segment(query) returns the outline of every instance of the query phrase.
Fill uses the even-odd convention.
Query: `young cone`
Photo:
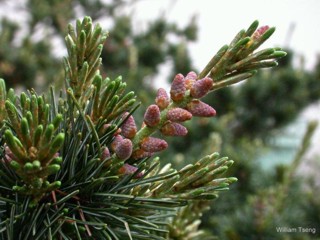
[[[195,82],[194,83],[191,87],[190,91],[190,95],[194,98],[201,98],[205,96],[211,89],[213,84],[213,80],[210,78],[206,77],[206,78],[201,79]]]
[[[127,175],[134,174],[138,169],[138,168],[128,164],[124,164],[119,170],[118,172],[121,174]],[[140,178],[144,175],[142,174],[144,173],[140,172],[134,177],[136,178]]]
[[[111,155],[110,156],[110,152],[108,148],[109,147],[104,147],[102,150],[101,160],[104,160],[110,157]]]
[[[132,158],[136,160],[145,158],[153,156],[154,153],[145,151],[141,149],[138,149],[134,151],[132,155]]]
[[[178,102],[182,100],[183,100],[185,92],[186,92],[185,82],[184,77],[182,74],[177,74],[174,79],[172,83],[170,92],[170,96],[173,101]]]
[[[137,128],[135,122],[135,121],[132,115],[130,115],[126,121],[125,121],[121,127],[121,134],[126,138],[132,139],[136,134],[137,130]],[[127,117],[129,113],[127,112],[123,114],[123,119]]]
[[[154,127],[158,125],[160,121],[160,110],[158,106],[154,104],[152,105],[150,105],[147,109],[144,116],[144,121],[146,125],[150,127]]]
[[[156,97],[155,102],[160,109],[162,110],[164,109],[169,105],[170,101],[169,97],[165,89],[161,88],[159,88],[157,92],[157,96]]]
[[[126,160],[131,156],[132,152],[132,142],[128,139],[124,139],[118,143],[116,147],[115,152],[118,158],[120,158],[122,160]]]
[[[192,118],[192,114],[188,111],[184,109],[180,108],[172,108],[174,109],[170,109],[167,113],[167,119],[173,122],[183,122],[191,119]]]
[[[192,72],[189,72],[185,78],[185,83],[186,89],[190,90],[192,86],[196,81],[197,79],[197,75],[194,71],[190,71]]]
[[[166,136],[183,136],[187,135],[188,131],[184,126],[178,123],[174,123],[168,123],[164,125],[161,129],[161,133]]]
[[[116,135],[111,144],[111,149],[114,153],[116,150],[116,149],[120,143],[123,139],[124,138],[120,135]]]
[[[192,113],[193,116],[204,117],[212,117],[216,115],[216,113],[215,109],[199,100],[192,100],[187,106],[187,110]]]
[[[168,146],[167,142],[164,140],[158,138],[152,137],[147,137],[143,139],[141,143],[141,149],[147,152],[158,152],[163,150],[167,148]]]

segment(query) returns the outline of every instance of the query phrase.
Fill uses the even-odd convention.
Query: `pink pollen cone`
[[[160,110],[158,106],[154,104],[152,105],[150,105],[147,109],[144,116],[144,121],[146,125],[150,127],[154,127],[158,125],[160,121]]]
[[[193,116],[204,117],[212,117],[216,115],[216,113],[215,109],[199,100],[192,100],[187,106],[187,110],[191,112]]]
[[[174,79],[172,83],[170,92],[170,96],[172,100],[177,102],[183,100],[186,89],[185,84],[184,76],[181,74],[177,74]]]

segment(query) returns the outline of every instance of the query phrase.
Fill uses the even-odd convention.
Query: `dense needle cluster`
[[[107,35],[98,24],[94,25],[88,16],[81,20],[77,20],[76,27],[69,25],[66,40],[68,55],[64,60],[65,78],[65,88],[57,94],[52,86],[48,94],[38,95],[32,90],[18,95],[11,89],[7,91],[4,80],[0,80],[0,118],[1,122],[0,141],[0,239],[169,239],[200,239],[204,236],[202,232],[198,231],[200,212],[208,206],[202,202],[217,198],[220,191],[228,190],[228,186],[238,180],[235,178],[222,176],[234,162],[226,157],[221,157],[219,153],[212,153],[178,170],[168,164],[164,166],[155,154],[169,147],[165,137],[183,137],[189,132],[183,123],[195,117],[213,117],[217,114],[214,108],[200,99],[213,91],[249,78],[260,68],[276,66],[276,59],[285,55],[281,49],[271,48],[254,52],[274,32],[274,28],[265,27],[259,28],[257,20],[246,30],[240,31],[231,43],[222,47],[199,74],[192,71],[185,75],[179,73],[173,79],[169,93],[161,87],[157,92],[154,103],[147,107],[143,116],[143,125],[139,128],[133,115],[138,106],[134,92],[126,92],[126,84],[120,76],[114,80],[102,77],[99,70],[102,61],[100,56]],[[193,209],[198,212],[182,221],[188,209]]]

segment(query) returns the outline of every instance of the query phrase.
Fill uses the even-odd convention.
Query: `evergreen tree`
[[[275,131],[292,122],[305,107],[319,99],[320,84],[318,67],[312,72],[294,68],[291,61],[294,52],[287,50],[289,56],[279,59],[279,66],[271,71],[259,72],[244,84],[220,89],[204,97],[204,101],[215,107],[218,114],[216,118],[193,118],[184,124],[189,133],[183,138],[170,138],[166,140],[170,148],[160,154],[162,167],[165,162],[172,163],[174,168],[179,169],[188,163],[194,164],[198,157],[217,151],[235,160],[235,167],[228,170],[228,176],[236,176],[239,180],[232,190],[233,195],[224,194],[225,201],[216,201],[208,215],[217,216],[209,220],[206,214],[201,228],[212,230],[223,238],[226,238],[226,232],[236,232],[241,224],[252,219],[252,207],[258,200],[264,202],[269,194],[268,188],[277,185],[286,168],[279,166],[275,175],[264,172],[255,160],[268,145],[268,140],[272,138]],[[59,59],[53,54],[54,44],[52,38],[63,39],[66,32],[65,25],[79,15],[78,11],[87,13],[96,21],[106,14],[113,23],[109,31],[109,38],[104,44],[101,55],[102,63],[100,70],[102,76],[114,79],[121,75],[127,85],[126,89],[133,90],[143,106],[135,110],[135,119],[138,124],[143,121],[144,110],[153,99],[155,94],[152,80],[157,72],[159,65],[165,62],[173,62],[172,72],[168,82],[172,80],[177,72],[186,73],[193,68],[186,46],[188,42],[196,40],[196,26],[193,18],[185,28],[178,28],[174,23],[169,23],[163,18],[159,18],[149,24],[148,28],[142,32],[135,31],[132,23],[135,16],[118,14],[125,5],[122,1],[58,1],[34,1],[28,0],[25,10],[29,12],[28,29],[3,18],[0,36],[0,76],[4,78],[8,87],[21,85],[43,91],[48,84],[54,81],[59,88],[63,88],[62,83],[63,73]],[[179,225],[179,218],[173,221],[181,229],[186,228],[185,232],[170,232],[172,238],[179,236],[183,239],[192,236],[194,229],[198,229],[200,223],[198,218],[204,210],[209,208],[207,203],[200,202],[179,210],[179,216],[190,220],[183,226]],[[295,194],[291,199],[297,199],[292,205],[294,209],[303,206],[313,206],[316,210],[319,206],[316,196],[311,194],[300,202]],[[305,207],[305,221],[318,222],[314,211]],[[266,224],[266,230],[251,236],[257,239],[262,233],[266,236],[274,234],[273,226]],[[303,183],[296,183],[290,191],[297,194],[304,194]],[[16,34],[22,29],[29,32],[21,40],[21,44],[16,46]],[[296,211],[286,211],[283,222],[295,216]],[[245,231],[235,233],[239,236],[248,236],[247,232],[254,232],[253,228],[248,227]],[[179,42],[171,42],[167,40],[169,35],[175,35]],[[198,213],[193,218],[185,213],[191,210]],[[40,40],[34,41],[34,36],[42,34]],[[248,219],[235,217],[236,214],[243,216],[249,216]],[[225,221],[215,221],[223,216]],[[266,189],[261,194],[258,189]],[[233,239],[234,235],[230,233],[229,237]],[[225,225],[232,226],[226,230]]]
[[[33,89],[17,94],[12,88],[7,91],[4,80],[0,81],[1,141],[0,184],[0,235],[2,239],[164,239],[202,239],[206,234],[198,229],[200,216],[203,208],[207,208],[206,201],[217,198],[219,192],[228,190],[228,186],[238,179],[222,176],[234,162],[216,153],[211,153],[177,171],[171,164],[160,166],[159,158],[154,155],[168,147],[168,143],[162,138],[185,136],[188,130],[182,123],[196,117],[207,118],[216,116],[215,109],[201,100],[205,96],[213,91],[236,83],[252,77],[259,68],[276,66],[276,59],[283,57],[286,53],[276,48],[254,51],[272,35],[275,29],[265,26],[258,28],[257,20],[246,30],[240,31],[229,45],[225,45],[199,74],[190,71],[186,76],[178,74],[173,78],[169,95],[162,87],[158,90],[155,100],[145,111],[143,118],[144,123],[141,128],[137,128],[133,114],[138,106],[135,93],[126,91],[126,83],[119,77],[113,80],[101,76],[100,67],[102,63],[101,54],[107,35],[98,24],[94,25],[90,17],[86,17],[81,21],[77,19],[76,28],[69,24],[66,39],[68,55],[64,60],[65,80],[65,88],[56,95],[52,86],[47,94],[38,95]],[[190,209],[196,214],[187,217]]]

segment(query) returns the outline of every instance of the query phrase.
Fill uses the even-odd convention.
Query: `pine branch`
[[[287,55],[285,52],[278,48],[271,48],[262,50],[254,53],[275,31],[275,27],[263,26],[258,29],[259,22],[255,20],[247,30],[241,30],[235,37],[229,45],[223,46],[211,60],[198,76],[199,80],[207,76],[215,80],[211,90],[216,90],[226,86],[228,86],[252,77],[257,72],[255,71],[261,68],[268,68],[277,66],[276,60]]]
[[[66,42],[69,56],[64,58],[64,62],[66,77],[66,86],[72,88],[76,99],[79,100],[80,105],[83,105],[87,100],[92,91],[91,86],[93,80],[98,71],[101,64],[101,59],[100,57],[103,44],[107,37],[107,33],[102,31],[102,28],[97,24],[93,29],[91,18],[85,17],[82,22],[77,19],[76,26],[76,30],[70,23],[68,26],[68,31],[69,33],[66,38]]]
[[[212,240],[217,239],[209,233],[198,229],[201,223],[200,219],[203,213],[211,208],[209,207],[210,201],[192,201],[186,206],[179,209],[176,216],[174,218],[172,223],[169,227],[169,234],[168,239],[183,240],[199,240],[203,239]]]
[[[39,96],[33,91],[16,95],[13,90],[6,91],[4,81],[0,80],[0,98],[1,128],[0,197],[0,238],[5,239],[141,239],[164,239],[175,234],[169,224],[185,228],[179,236],[186,239],[203,236],[198,230],[198,220],[201,210],[197,208],[199,201],[216,199],[220,191],[228,190],[228,186],[236,181],[236,178],[222,176],[234,162],[225,157],[220,158],[218,152],[205,156],[195,163],[178,170],[168,165],[161,167],[160,158],[151,157],[169,146],[164,139],[152,136],[159,132],[164,137],[174,137],[185,136],[189,130],[182,124],[194,117],[213,117],[217,114],[214,108],[199,100],[214,90],[243,80],[252,76],[258,68],[274,66],[276,59],[286,54],[278,49],[268,49],[253,53],[273,32],[275,28],[262,27],[257,30],[258,23],[254,22],[247,31],[242,30],[228,46],[224,46],[199,75],[192,71],[185,76],[177,74],[173,80],[169,94],[163,89],[159,89],[154,103],[145,110],[143,126],[138,130],[133,115],[139,105],[133,92],[126,92],[126,86],[121,77],[114,79],[103,79],[99,71],[102,47],[107,35],[97,23],[94,27],[91,18],[85,17],[82,21],[77,20],[75,28],[69,24],[66,40],[68,55],[64,60],[65,76],[65,89],[61,91],[57,100],[52,87],[48,95]],[[195,217],[189,216],[186,224],[179,225],[180,218],[185,217],[186,209],[197,209],[198,213]]]
[[[6,141],[5,148],[5,161],[9,163],[19,177],[16,181],[19,182],[24,181],[22,186],[17,185],[13,186],[13,190],[29,195],[33,195],[35,203],[42,197],[45,192],[49,192],[60,187],[61,181],[55,181],[51,183],[47,180],[49,176],[56,173],[60,168],[60,164],[62,160],[58,152],[64,140],[64,134],[57,131],[63,117],[59,114],[52,116],[49,115],[50,104],[47,104],[43,96],[38,96],[34,93],[28,92],[28,94],[22,93],[19,102],[13,102],[8,99],[5,103],[5,108],[8,118],[5,122],[7,126],[5,126],[4,136]]]

